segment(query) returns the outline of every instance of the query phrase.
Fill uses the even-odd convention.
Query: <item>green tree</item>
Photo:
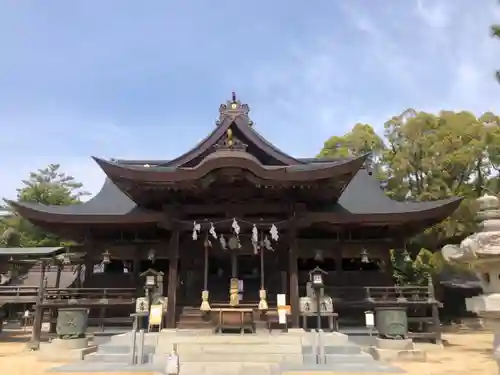
[[[490,193],[495,194],[500,194],[500,180],[499,176],[500,172],[500,118],[491,112],[487,112],[481,116],[479,120],[485,126],[485,140],[486,146],[485,159],[484,163],[490,167],[490,173],[481,181],[477,183],[483,183],[483,187]]]
[[[60,165],[56,164],[51,164],[44,168],[30,173],[28,179],[22,181],[23,186],[17,190],[17,201],[22,202],[36,203],[47,205],[63,205],[78,204],[82,202],[81,198],[89,194],[82,189],[83,185],[74,178],[60,171]],[[9,215],[0,222],[0,228],[3,234],[0,238],[0,245],[6,247],[12,247],[19,246],[24,247],[47,246],[57,246],[67,244],[52,233],[50,234],[35,226],[12,211]]]
[[[491,32],[494,38],[500,38],[500,25],[493,25],[491,28]],[[496,77],[499,82],[500,82],[500,71],[496,71]]]
[[[370,125],[358,123],[353,127],[351,131],[342,136],[333,136],[326,141],[323,148],[318,156],[321,158],[333,158],[355,156],[360,156],[364,154],[371,153],[374,159],[376,159],[381,156],[385,147],[382,138],[379,137]]]
[[[385,124],[385,135],[389,144],[383,159],[387,168],[389,193],[396,199],[405,200],[424,201],[447,198],[453,196],[461,196],[466,198],[459,209],[448,219],[428,230],[421,236],[416,237],[417,242],[416,247],[435,248],[455,237],[459,237],[469,233],[474,229],[475,198],[483,192],[482,185],[474,182],[488,174],[488,166],[484,161],[484,151],[486,146],[485,127],[474,115],[468,112],[460,112],[442,111],[437,115],[409,110],[403,115],[394,117]]]
[[[369,154],[371,167],[376,177],[380,179],[386,179],[382,165],[382,159],[385,149],[385,145],[383,140],[375,131],[371,125],[358,123],[353,127],[351,131],[342,136],[333,136],[326,141],[323,148],[318,155],[319,158],[339,158],[354,157]]]

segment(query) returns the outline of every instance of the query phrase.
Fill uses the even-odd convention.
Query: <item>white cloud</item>
[[[345,0],[323,0],[314,7],[300,7],[291,2],[285,13],[292,18],[294,9],[309,26],[302,29],[280,19],[270,20],[273,9],[254,26],[257,33],[272,35],[274,49],[267,54],[249,47],[260,44],[249,35],[248,43],[240,43],[235,50],[224,38],[209,41],[211,48],[224,44],[224,54],[218,49],[215,57],[202,54],[195,60],[190,52],[188,64],[178,50],[172,49],[160,64],[167,64],[170,56],[175,56],[176,64],[163,71],[149,61],[157,52],[141,56],[141,64],[119,64],[107,55],[123,56],[98,44],[97,31],[91,41],[96,44],[94,54],[87,50],[88,69],[99,69],[100,74],[86,74],[92,79],[81,84],[97,93],[101,88],[100,83],[109,73],[114,78],[107,82],[105,99],[110,101],[115,80],[130,80],[129,90],[141,85],[141,74],[171,74],[186,64],[188,72],[217,64],[227,64],[222,77],[203,82],[210,85],[217,80],[221,94],[228,87],[234,88],[251,107],[257,130],[284,150],[298,156],[314,156],[329,136],[345,133],[355,122],[365,122],[376,126],[380,132],[384,121],[410,107],[431,111],[443,109],[467,109],[479,114],[490,109],[500,113],[499,97],[500,87],[494,80],[493,72],[500,67],[500,41],[491,39],[488,32],[490,24],[500,21],[500,7],[495,0],[474,1],[464,0],[381,0],[377,1]],[[0,153],[2,182],[0,195],[12,197],[21,180],[30,172],[51,162],[61,162],[63,169],[84,182],[87,189],[94,193],[99,189],[103,179],[102,173],[89,156],[133,158],[173,157],[180,147],[188,144],[188,115],[175,113],[172,127],[147,127],[135,120],[135,128],[128,129],[112,117],[68,109],[58,102],[50,110],[24,107],[5,113],[0,105]],[[194,26],[189,26],[199,46],[205,46],[203,36]],[[115,37],[128,22],[123,21],[112,30]],[[158,44],[157,35],[148,34],[148,44]],[[174,97],[178,92],[176,85],[164,88]],[[118,52],[129,49],[122,40]],[[57,79],[64,80],[72,74],[70,70]],[[275,3],[276,15],[283,13],[283,9]],[[231,66],[243,66],[245,70],[231,69]],[[205,134],[195,134],[192,139],[198,139]],[[132,99],[127,105],[140,105]],[[58,51],[63,63],[64,51]],[[76,102],[80,96],[76,95],[70,99]],[[204,121],[211,125],[212,116]],[[200,85],[200,93],[208,88]],[[213,64],[204,64],[203,57]],[[229,51],[235,52],[229,59]],[[157,91],[150,95],[162,95]]]
[[[470,110],[478,115],[489,110],[500,112],[499,97],[500,87],[493,78],[494,69],[500,68],[500,42],[491,38],[488,31],[491,24],[499,21],[500,7],[494,0],[479,3],[467,1],[419,0],[399,2],[393,7],[366,6],[366,2],[356,1],[336,2],[347,24],[340,33],[338,24],[333,23],[305,43],[293,44],[293,54],[259,68],[260,76],[254,81],[259,93],[279,92],[278,102],[287,104],[284,108],[299,126],[309,127],[315,125],[315,130],[326,136],[342,133],[359,120],[375,125],[381,133],[383,122],[411,106],[421,110],[436,111],[443,109]]]
[[[425,24],[431,28],[436,29],[442,29],[446,27],[450,24],[450,7],[449,9],[450,2],[438,1],[432,0],[434,1],[417,0],[416,12],[420,18],[421,17]]]

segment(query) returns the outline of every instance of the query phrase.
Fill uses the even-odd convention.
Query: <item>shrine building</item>
[[[275,307],[277,294],[285,294],[291,309],[291,326],[300,326],[299,298],[305,296],[310,271],[318,266],[324,271],[325,294],[331,295],[338,309],[365,298],[363,288],[393,286],[390,249],[402,250],[409,239],[448,217],[460,204],[459,198],[425,202],[403,202],[390,199],[370,171],[369,155],[339,159],[295,158],[280,150],[260,135],[249,116],[249,107],[237,100],[234,93],[232,99],[220,106],[218,119],[212,132],[192,149],[172,160],[124,160],[93,158],[107,176],[101,191],[87,202],[68,206],[49,206],[13,201],[9,202],[18,214],[44,230],[79,244],[71,249],[81,254],[78,285],[83,288],[130,288],[142,293],[143,282],[139,275],[150,268],[162,273],[158,290],[167,300],[166,327],[196,326],[196,319],[187,319],[185,312],[196,310],[207,311],[217,306],[262,306]],[[114,307],[105,313],[128,316],[135,308],[131,305]],[[230,279],[239,281],[237,297],[230,290]]]

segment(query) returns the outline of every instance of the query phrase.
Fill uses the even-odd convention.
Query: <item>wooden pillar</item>
[[[179,252],[179,231],[177,227],[173,227],[171,233],[169,244],[169,264],[168,287],[167,295],[168,299],[167,303],[166,324],[166,328],[175,328],[176,322],[176,300],[177,290],[178,274]]]
[[[391,281],[391,285],[394,285],[395,282],[394,277],[394,272],[391,257],[390,249],[383,249],[384,253],[384,258],[385,270],[387,278]]]
[[[287,294],[288,286],[287,276],[287,272],[285,271],[280,271],[281,281],[281,293],[283,294]]]
[[[57,264],[55,285],[54,286],[55,288],[59,288],[60,286],[61,273],[62,273],[64,267],[65,266],[61,264]],[[51,308],[50,311],[50,315],[51,319],[56,319],[57,317],[57,309],[55,308]],[[56,325],[51,322],[50,329],[50,333],[56,333]],[[77,287],[80,287],[80,275],[78,274],[76,279]]]
[[[133,262],[132,269],[133,267],[132,273],[133,273],[132,277],[133,279],[134,285],[138,286],[139,285],[140,273],[140,261],[141,263],[140,254],[140,248],[141,247],[137,246],[136,247],[133,254]]]
[[[78,288],[82,288],[82,265],[81,263],[76,266],[77,279],[76,277],[76,287]]]
[[[234,278],[238,278],[238,259],[237,255],[235,251],[231,251],[230,255],[231,263],[231,277]]]
[[[343,272],[342,262],[343,256],[343,247],[344,245],[342,241],[338,242],[337,243],[337,248],[333,250],[334,254],[335,266],[335,270],[338,277],[341,281],[341,279]]]
[[[59,289],[60,285],[61,274],[64,266],[62,264],[58,264],[57,266],[57,270],[55,283],[54,287]],[[78,277],[79,279],[79,276]]]
[[[88,282],[92,275],[94,266],[93,260],[90,254],[88,253],[87,253],[84,260],[85,264],[85,274],[83,282],[85,283]]]
[[[288,256],[289,276],[289,296],[291,309],[292,323],[292,327],[296,328],[299,327],[299,296],[298,277],[297,254],[297,250],[296,229],[295,220],[290,221],[289,236],[289,252]]]
[[[440,320],[439,313],[438,302],[435,297],[435,290],[432,276],[428,274],[428,298],[432,305],[432,316],[433,328],[435,336],[435,344],[442,345],[442,333]]]
[[[43,310],[42,305],[44,296],[45,280],[46,260],[41,260],[41,264],[39,284],[37,296],[37,301],[35,307],[34,323],[33,324],[31,340],[28,344],[31,349],[38,349],[40,344],[41,334],[42,321],[43,317]]]

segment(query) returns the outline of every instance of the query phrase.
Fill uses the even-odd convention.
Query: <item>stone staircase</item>
[[[213,334],[211,329],[177,330],[164,330],[159,333],[146,333],[142,365],[134,366],[136,370],[145,369],[157,371],[165,369],[169,354],[175,346],[181,363],[181,375],[247,375],[254,374],[271,375],[284,373],[288,374],[320,371],[357,372],[402,372],[395,368],[376,361],[359,346],[349,341],[346,335],[338,333],[308,333],[301,330],[291,330],[287,333],[277,332],[270,333],[264,332],[253,334]],[[97,352],[85,356],[83,363],[90,371],[94,368],[131,368],[131,355],[132,333],[112,336],[108,342],[100,344]],[[315,351],[318,340],[321,340],[323,349],[320,354]]]
[[[175,345],[181,362],[181,374],[226,374],[230,375],[251,374],[261,374],[265,375],[278,373],[280,363],[286,362],[300,364],[302,363],[302,349],[300,336],[294,335],[279,334],[273,335],[267,334],[224,334],[214,335],[211,330],[201,331],[164,330],[160,335],[153,361],[161,367],[165,366],[168,355]]]

